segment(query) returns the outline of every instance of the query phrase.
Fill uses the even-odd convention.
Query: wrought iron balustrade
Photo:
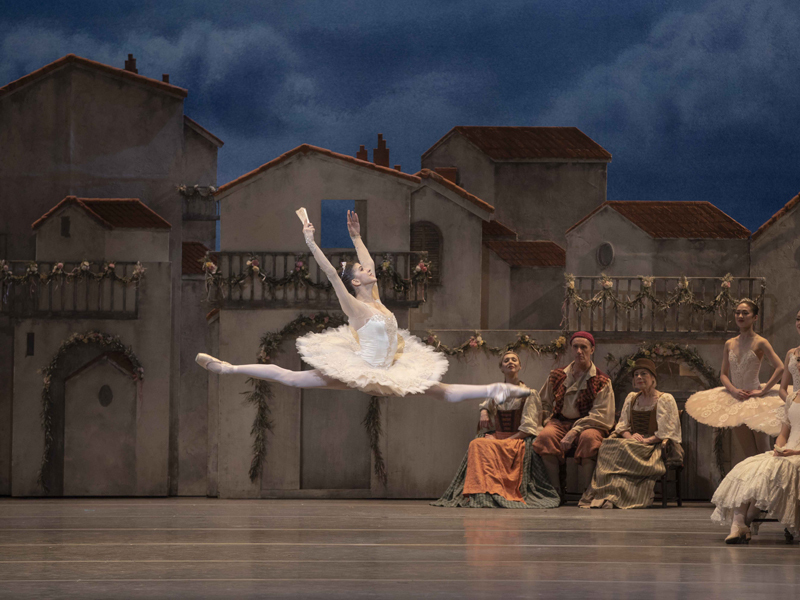
[[[28,277],[23,282],[0,277],[0,313],[19,318],[70,318],[93,319],[138,319],[139,301],[139,290],[137,282],[126,284],[111,277],[99,279],[91,276],[100,274],[101,264],[89,265],[89,271],[78,277],[67,277],[67,273],[80,271],[81,262],[65,262],[62,269],[63,273],[44,282],[39,276]],[[31,261],[6,261],[10,274],[14,276],[24,276],[27,272]],[[127,278],[133,274],[136,263],[115,262],[115,273],[120,277]],[[38,273],[46,275],[52,273],[55,262],[37,262]]]
[[[642,334],[646,337],[666,337],[676,334],[689,334],[693,337],[724,337],[738,331],[733,316],[735,300],[746,297],[754,300],[759,305],[759,315],[755,325],[756,331],[761,331],[764,320],[764,308],[763,299],[766,283],[763,278],[740,277],[727,280],[711,277],[653,277],[649,278],[631,277],[576,277],[573,290],[567,287],[563,309],[564,324],[569,331],[584,330],[603,333],[605,337],[629,337]],[[594,306],[584,306],[589,300]]]
[[[208,284],[208,300],[219,307],[230,309],[286,308],[305,308],[321,310],[331,310],[339,308],[339,303],[324,274],[310,254],[293,252],[216,252],[210,254],[217,260],[217,273],[220,277],[219,282]],[[390,269],[405,283],[399,285],[389,276],[378,274],[378,284],[382,302],[388,307],[401,308],[415,308],[425,301],[426,283],[420,280],[414,281],[412,275],[420,260],[427,258],[427,252],[373,253],[376,268],[379,272],[383,263],[388,261]],[[333,265],[339,265],[342,261],[357,262],[355,251],[325,253]],[[248,260],[257,259],[259,271],[257,275],[251,275],[247,265]],[[294,271],[308,269],[308,277],[298,276],[292,277]],[[269,280],[284,279],[290,279],[287,284],[271,285]],[[235,283],[238,278],[242,283]]]

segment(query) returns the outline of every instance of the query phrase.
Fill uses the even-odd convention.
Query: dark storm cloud
[[[792,41],[798,25],[794,2],[675,2],[669,3],[561,1],[548,3],[523,1],[395,2],[270,2],[237,0],[229,2],[114,3],[38,4],[34,10],[18,3],[4,14],[0,38],[0,82],[10,81],[70,52],[121,67],[128,51],[137,56],[141,73],[155,78],[168,71],[173,82],[190,90],[185,111],[227,141],[220,155],[220,182],[227,181],[300,144],[311,143],[352,155],[361,143],[372,149],[378,131],[388,138],[393,161],[413,173],[423,152],[454,125],[576,125],[615,154],[609,169],[609,197],[617,199],[708,199],[753,228],[797,192],[797,148],[791,128],[797,113],[798,53]],[[753,198],[765,205],[754,211]]]

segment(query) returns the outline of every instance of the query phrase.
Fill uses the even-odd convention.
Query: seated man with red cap
[[[533,449],[542,458],[551,482],[563,499],[564,491],[561,487],[559,472],[567,453],[574,448],[574,456],[579,466],[580,494],[590,485],[595,467],[597,454],[603,440],[608,435],[614,424],[615,414],[615,400],[610,378],[596,368],[592,360],[595,349],[595,340],[589,332],[580,331],[573,334],[570,339],[570,350],[573,361],[565,368],[552,370],[541,392],[542,409],[545,416],[545,425],[533,443]]]

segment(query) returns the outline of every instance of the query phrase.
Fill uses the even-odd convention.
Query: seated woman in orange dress
[[[554,508],[559,506],[559,496],[549,481],[541,459],[533,450],[532,444],[541,427],[542,419],[541,401],[537,392],[532,389],[530,396],[506,401],[502,406],[490,398],[480,405],[479,433],[472,442],[452,482],[442,497],[432,505],[446,507],[499,508]],[[501,356],[500,369],[507,383],[527,388],[518,378],[521,366],[519,355],[510,350]]]

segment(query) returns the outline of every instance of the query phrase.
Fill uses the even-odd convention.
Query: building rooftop
[[[184,121],[187,126],[219,148],[223,146],[224,142],[194,120],[184,114]]]
[[[440,145],[456,133],[460,134],[490,158],[497,161],[526,160],[567,159],[606,162],[612,161],[612,155],[576,127],[504,127],[456,126],[422,155],[423,159]]]
[[[483,243],[512,267],[566,267],[566,251],[554,242],[545,240],[533,241],[487,240]]]
[[[485,221],[482,224],[482,228],[483,240],[502,239],[516,241],[518,236],[515,231],[503,224],[495,220]]]
[[[438,174],[432,171],[425,169],[413,175],[394,169],[378,165],[371,162],[362,160],[308,144],[303,144],[263,165],[219,187],[216,193],[218,195],[228,192],[233,188],[257,176],[299,154],[317,154],[335,159],[388,176],[396,177],[411,183],[419,184],[424,179],[429,179],[434,181],[484,210],[488,212],[494,212],[494,207]]]
[[[746,239],[750,237],[750,231],[708,201],[607,201],[567,230],[568,233],[582,224],[598,212],[607,207],[613,209],[653,238],[662,239]]]
[[[36,230],[48,219],[67,206],[74,205],[82,209],[104,227],[109,229],[118,228],[153,229],[172,229],[170,224],[138,199],[132,198],[78,198],[74,196],[68,196],[32,224],[32,229]]]
[[[127,70],[114,67],[78,56],[74,54],[69,54],[43,67],[7,84],[0,88],[0,97],[13,92],[35,81],[69,65],[75,65],[99,71],[129,81],[145,85],[180,98],[185,98],[188,94],[187,90],[159,80],[149,78]]]
[[[755,240],[763,234],[773,225],[791,211],[800,201],[800,194],[798,194],[788,202],[759,228],[753,233],[752,238]]]

